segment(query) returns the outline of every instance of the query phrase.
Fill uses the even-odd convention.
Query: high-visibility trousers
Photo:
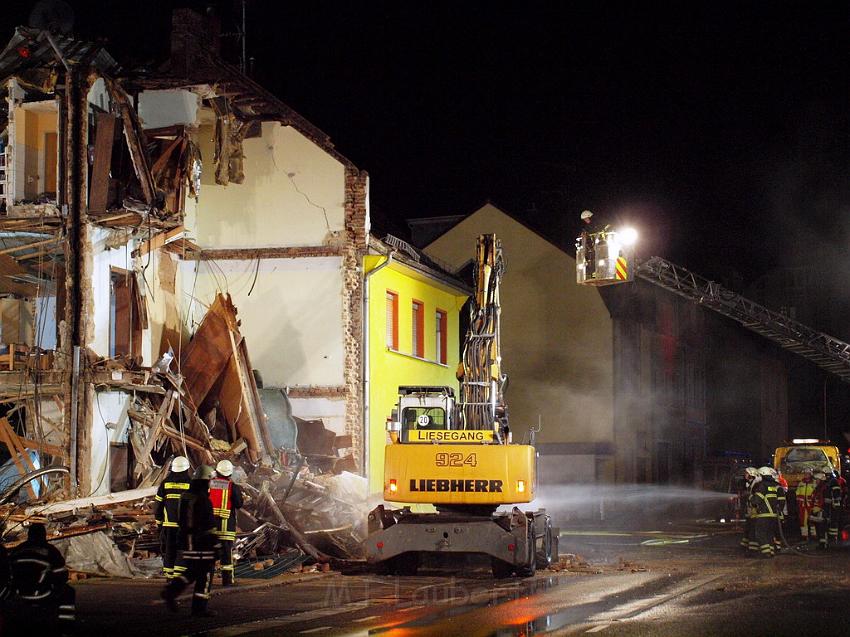
[[[754,521],[754,526],[755,544],[760,555],[764,557],[773,557],[775,553],[775,546],[774,539],[777,532],[777,517],[775,516],[756,517]]]

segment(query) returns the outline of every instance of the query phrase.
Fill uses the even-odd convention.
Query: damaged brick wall
[[[342,257],[343,283],[343,333],[344,355],[344,380],[347,390],[346,401],[345,432],[352,437],[353,452],[361,471],[365,440],[363,405],[363,315],[363,283],[362,262],[366,251],[368,234],[368,213],[367,204],[368,174],[348,164],[345,170],[345,241]]]
[[[90,468],[90,410],[92,387],[87,381],[86,366],[81,364],[77,390],[77,407],[72,410],[72,395],[75,383],[72,360],[74,348],[78,346],[83,358],[93,329],[89,321],[92,305],[92,258],[89,220],[87,213],[88,104],[87,95],[95,76],[85,77],[73,66],[66,74],[61,142],[63,155],[65,200],[68,204],[68,213],[65,218],[65,296],[66,300],[58,357],[64,360],[64,428],[71,433],[73,418],[76,426],[76,440],[71,440],[72,447],[76,444],[72,481],[76,477],[76,485],[71,485],[71,492],[89,493],[91,489]]]

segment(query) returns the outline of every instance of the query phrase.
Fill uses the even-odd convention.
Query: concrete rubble
[[[258,570],[285,563],[299,569],[304,559],[322,564],[360,557],[360,545],[366,534],[367,487],[365,479],[347,470],[354,465],[346,446],[351,441],[326,429],[321,421],[280,417],[271,423],[267,419],[235,310],[228,296],[220,294],[178,360],[162,359],[154,368],[144,369],[109,361],[92,361],[93,366],[106,366],[114,378],[122,377],[125,371],[143,375],[144,381],[132,384],[134,399],[127,411],[131,425],[128,433],[134,459],[133,478],[137,488],[108,495],[74,499],[61,498],[62,491],[49,478],[37,478],[0,496],[0,516],[6,521],[5,542],[10,547],[23,540],[29,523],[46,522],[51,540],[63,551],[71,569],[80,573],[126,577],[142,577],[158,574],[159,535],[153,515],[153,497],[174,455],[186,455],[194,466],[230,459],[236,467],[233,477],[243,490],[245,505],[238,513],[237,553],[243,561],[253,562]],[[276,448],[273,438],[298,442]],[[0,440],[5,437],[0,423]]]

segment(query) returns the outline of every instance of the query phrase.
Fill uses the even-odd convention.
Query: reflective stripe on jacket
[[[774,480],[763,479],[754,489],[750,500],[750,504],[755,511],[754,518],[773,518],[777,517],[777,484]]]
[[[233,511],[242,507],[242,497],[240,488],[230,479],[221,477],[210,481],[210,498],[216,520],[215,535],[224,540],[234,540],[236,535],[236,516]]]
[[[164,527],[176,528],[179,526],[178,521],[178,505],[180,497],[188,491],[190,484],[188,471],[176,473],[172,472],[160,486],[155,497],[155,501],[157,502],[155,516],[158,523]]]

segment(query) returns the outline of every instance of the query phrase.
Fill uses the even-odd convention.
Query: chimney
[[[200,66],[204,66],[204,61],[211,58],[219,58],[221,46],[221,25],[220,18],[212,12],[205,15],[191,9],[181,8],[174,10],[172,14],[171,49],[170,58],[172,71],[175,75],[183,77],[190,77],[193,70]]]

